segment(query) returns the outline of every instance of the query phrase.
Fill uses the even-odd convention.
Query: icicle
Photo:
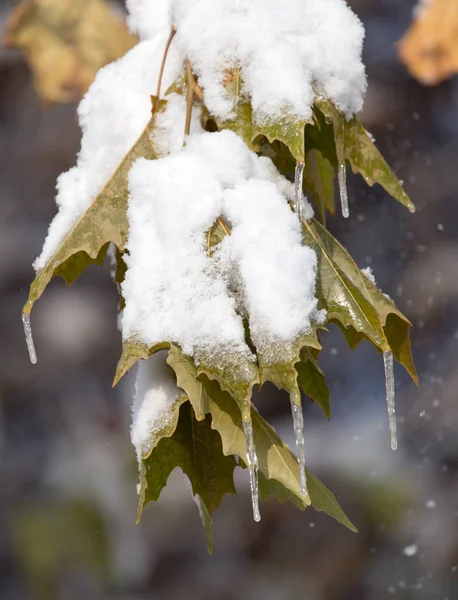
[[[396,451],[397,448],[396,418],[395,413],[395,392],[393,362],[393,356],[391,352],[385,351],[383,354],[385,373],[386,395],[390,430],[391,434],[391,448]]]
[[[303,429],[304,425],[302,408],[299,396],[299,400],[291,395],[291,406],[293,419],[293,423],[296,442],[298,462],[299,466],[300,486],[302,494],[305,496],[307,495],[307,487],[305,467],[305,449]]]
[[[346,169],[345,162],[339,165],[338,178],[340,193],[341,200],[342,214],[344,218],[349,218],[349,213],[348,194],[346,180]]]
[[[259,522],[261,518],[259,510],[259,495],[258,472],[258,466],[253,434],[252,423],[250,422],[242,421],[243,425],[243,428],[246,440],[247,464],[249,471],[253,513],[253,517],[256,522]]]
[[[30,319],[30,313],[22,313],[22,318],[26,340],[28,350],[31,363],[33,364],[37,364],[37,358],[34,345],[32,334]]]
[[[302,217],[302,209],[303,187],[303,182],[304,162],[296,161],[295,176],[295,210],[298,218],[301,223]]]

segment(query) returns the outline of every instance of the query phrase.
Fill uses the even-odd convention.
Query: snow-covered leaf
[[[260,142],[263,136],[271,143],[277,140],[281,142],[288,148],[295,160],[304,161],[305,157],[304,141],[304,132],[307,120],[297,118],[287,112],[279,119],[256,119],[250,101],[242,92],[243,86],[240,76],[240,69],[233,69],[227,76],[225,84],[226,91],[231,95],[236,98],[233,118],[225,120],[215,118],[219,129],[230,129],[236,133],[254,150],[258,150]]]
[[[327,119],[332,119],[334,130],[334,135],[337,159],[339,165],[344,165],[346,160],[350,162],[353,172],[361,174],[368,185],[380,184],[390,195],[413,212],[415,207],[403,188],[401,183],[394,174],[357,117],[354,117],[348,121],[329,101],[317,100],[316,105]]]
[[[201,364],[195,375],[192,369],[190,374],[186,375],[186,369],[182,370],[177,366],[177,361],[181,362],[183,366],[189,365],[187,357],[177,347],[167,342],[159,343],[149,349],[143,342],[136,340],[128,340],[123,342],[123,350],[119,360],[113,385],[117,384],[122,377],[141,359],[146,359],[154,353],[163,349],[170,349],[168,362],[181,378],[178,385],[187,391],[190,382],[197,387],[191,395],[194,408],[198,419],[202,418],[202,408],[199,408],[201,399],[198,404],[196,398],[202,396],[197,390],[201,387],[196,378],[203,373],[210,379],[216,380],[223,389],[229,392],[238,403],[241,411],[249,411],[252,389],[259,381],[259,372],[253,363],[246,361],[241,362],[236,356],[231,369],[213,364]],[[176,358],[179,351],[179,359]]]
[[[69,286],[86,267],[93,263],[102,264],[104,260],[109,243],[113,242],[119,249],[123,249],[126,241],[128,226],[126,214],[128,195],[127,180],[129,171],[134,161],[141,156],[152,159],[157,158],[152,139],[154,124],[153,116],[139,138],[120,164],[110,179],[83,215],[67,235],[43,268],[39,270],[30,288],[28,301],[24,308],[24,312],[30,312],[34,302],[38,300],[53,276],[62,276]]]
[[[291,115],[286,114],[281,120],[275,122],[268,120],[264,122],[255,122],[253,128],[253,139],[256,140],[261,136],[265,136],[270,143],[277,140],[283,143],[289,150],[294,158],[299,161],[304,161],[305,157],[304,141],[304,132],[307,121],[298,121]]]
[[[181,405],[178,421],[173,432],[160,440],[148,456],[144,458],[141,474],[141,486],[138,519],[144,507],[149,501],[157,501],[162,490],[166,485],[168,477],[174,468],[180,467],[185,475],[189,478],[194,496],[198,495],[205,508],[203,513],[211,516],[219,506],[224,495],[236,493],[233,480],[233,472],[236,465],[235,457],[223,455],[220,435],[210,427],[211,420],[209,416],[200,421],[196,420],[192,406],[188,401]],[[211,553],[211,530],[208,526],[208,519],[205,519],[208,547]]]
[[[104,0],[24,0],[12,13],[6,30],[5,44],[24,50],[35,80],[37,90],[44,102],[72,102],[82,96],[92,82],[98,69],[104,65],[124,55],[131,47],[137,43],[138,39],[128,31],[124,24]]]
[[[282,360],[282,354],[281,349],[278,353],[278,360],[274,362],[270,360],[266,361],[262,354],[258,354],[258,362],[260,370],[260,383],[272,382],[278,389],[282,389],[290,393],[298,388],[296,364],[300,362],[301,358],[301,351],[311,347],[321,351],[321,345],[315,331],[312,330],[310,333],[302,335],[300,339],[295,344],[294,348],[288,352],[288,360]]]

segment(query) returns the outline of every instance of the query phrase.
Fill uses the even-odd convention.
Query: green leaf
[[[313,248],[317,255],[317,296],[321,305],[328,311],[328,321],[338,321],[340,326],[349,329],[345,336],[352,348],[364,337],[370,341],[381,351],[392,351],[395,357],[406,369],[416,383],[419,383],[411,354],[409,334],[410,322],[380,290],[365,277],[348,253],[326,229],[316,221],[303,222],[303,242]]]
[[[333,121],[335,145],[338,163],[343,164],[346,158],[350,162],[353,172],[361,174],[370,187],[377,182],[394,198],[414,213],[415,207],[400,183],[360,122],[357,117],[353,117],[350,121],[346,121],[345,116],[337,110],[330,101],[322,100],[316,100],[315,104],[325,117]]]
[[[294,365],[300,361],[301,350],[306,347],[310,347],[319,350],[322,348],[317,336],[316,330],[314,329],[308,333],[301,336],[292,347],[284,350],[286,360],[282,359],[283,349],[279,348],[275,355],[276,360],[272,362],[271,357],[265,357],[262,352],[258,352],[258,361],[260,372],[260,381],[261,385],[268,381],[272,382],[278,389],[283,389],[288,392],[297,386],[297,373]]]
[[[227,355],[222,362],[203,363],[199,364],[197,372],[194,378],[204,374],[210,379],[216,380],[224,390],[228,391],[238,403],[245,420],[249,419],[252,389],[259,381],[259,373],[256,364],[243,357],[234,354],[232,363]],[[138,360],[143,359],[160,350],[174,348],[178,350],[178,346],[165,342],[161,342],[148,349],[147,345],[139,340],[124,340],[122,354],[118,363],[113,386],[115,386],[119,381]],[[200,419],[202,413],[196,403],[196,413]],[[174,350],[170,360],[173,364]]]
[[[127,179],[129,171],[134,161],[141,156],[152,160],[157,157],[152,138],[154,130],[154,114],[141,135],[114,172],[110,179],[86,211],[69,232],[44,267],[37,274],[30,287],[29,298],[23,310],[29,314],[35,301],[39,299],[52,277],[58,275],[62,276],[68,284],[72,283],[87,266],[94,263],[102,264],[105,257],[109,242],[113,242],[122,251],[126,241],[128,226],[126,215],[128,195]],[[166,102],[160,102],[160,110],[164,108]]]
[[[310,191],[314,198],[319,209],[322,222],[326,224],[326,209],[332,214],[335,214],[334,184],[335,172],[331,163],[317,150],[312,148],[307,152],[306,156],[304,172],[304,185],[306,192]]]
[[[331,118],[326,118],[316,105],[315,103],[313,109],[314,119],[314,123],[306,125],[305,134],[306,153],[313,149],[321,153],[324,158],[332,165],[336,172],[339,164],[337,157],[333,123]]]
[[[317,511],[323,511],[352,530],[356,530],[338,504],[333,494],[306,468],[309,499],[304,499],[300,491],[299,478],[299,471],[296,458],[289,448],[256,410],[252,407],[252,419],[259,471],[260,494],[263,500],[274,493],[282,502],[290,499],[301,510],[305,509],[310,503]],[[212,426],[219,431],[223,442],[223,452],[228,453],[235,453],[242,457],[246,456],[245,443],[240,416],[235,403],[230,396],[219,389],[214,382],[209,382],[205,387],[208,396],[209,408],[212,415]]]
[[[224,86],[227,92],[235,99],[234,118],[224,121],[220,119],[215,119],[219,129],[230,129],[239,135],[252,150],[258,151],[262,137],[266,138],[269,142],[280,141],[288,148],[295,160],[305,161],[305,144],[304,131],[308,120],[301,120],[285,111],[281,119],[271,119],[259,118],[253,111],[249,98],[244,94],[242,76],[239,68],[235,68],[228,73]]]
[[[312,329],[310,333],[302,335],[295,344],[289,347],[279,347],[274,351],[275,361],[272,360],[272,351],[269,357],[265,357],[263,353],[258,351],[257,355],[260,374],[260,381],[261,385],[268,381],[272,382],[278,389],[283,389],[289,394],[290,402],[301,408],[301,397],[298,380],[298,372],[295,366],[300,362],[301,351],[310,348],[321,350],[321,345],[317,336],[316,330]]]
[[[117,288],[119,296],[119,303],[118,310],[121,311],[125,308],[125,300],[122,294],[121,286],[125,278],[127,267],[124,257],[125,252],[120,251],[118,247],[115,247],[114,265],[113,263],[112,266],[111,272],[113,280]]]
[[[172,345],[168,354],[167,362],[174,371],[176,375],[177,383],[178,387],[186,391],[188,397],[193,407],[196,419],[200,421],[204,419],[208,411],[206,403],[206,396],[204,391],[202,382],[197,377],[197,372],[192,359],[185,354],[177,347]]]
[[[287,113],[279,120],[255,121],[253,127],[253,140],[256,141],[262,136],[266,137],[269,142],[272,143],[277,140],[281,142],[288,148],[295,160],[303,162],[305,159],[305,139],[304,135],[305,127],[308,121],[304,120],[298,120],[294,116]]]
[[[165,485],[170,474],[175,467],[180,467],[185,475],[189,478],[194,496],[199,496],[200,512],[206,528],[209,551],[211,551],[211,515],[219,506],[226,493],[236,494],[232,475],[237,462],[233,456],[225,456],[222,451],[220,435],[210,427],[210,416],[200,422],[196,420],[190,402],[184,402],[180,408],[178,422],[174,431],[169,437],[163,437],[149,455],[144,459],[141,480],[141,494],[139,506],[139,518],[145,504],[151,501],[157,501]]]
[[[241,413],[236,401],[215,382],[202,375],[202,387],[196,384],[197,371],[191,359],[176,349],[173,360],[168,361],[175,371],[180,385],[192,402],[202,406],[211,416],[213,429],[217,430],[221,437],[224,455],[236,455],[246,462],[246,443],[242,425]],[[299,483],[299,470],[295,456],[256,410],[252,406],[251,415],[258,460],[260,491],[262,499],[274,494],[282,501],[290,500],[303,511],[310,502],[302,496]],[[354,531],[353,526],[348,520],[332,494],[307,469],[307,474],[312,505],[318,510],[322,510]],[[202,389],[205,397],[202,402]]]
[[[259,383],[259,372],[256,364],[246,359],[235,355],[231,364],[226,356],[223,364],[199,364],[197,371],[197,376],[206,375],[208,379],[217,381],[223,390],[227,391],[237,402],[243,417],[244,421],[249,422],[250,417],[251,399],[253,387]]]
[[[207,550],[209,555],[211,555],[213,550],[213,536],[212,529],[213,523],[211,515],[208,510],[206,505],[198,494],[193,498],[198,507],[200,518],[206,534],[207,542]],[[236,493],[235,491],[232,493]]]
[[[297,382],[302,391],[316,403],[321,408],[328,419],[331,417],[330,402],[330,393],[323,373],[311,351],[306,347],[301,353],[301,362],[296,363],[295,367],[298,374]]]
[[[303,243],[315,250],[317,257],[317,282],[316,291],[320,306],[327,310],[329,320],[335,319],[341,322],[344,327],[351,326],[363,333],[376,345],[388,351],[388,344],[384,334],[382,325],[375,309],[370,300],[362,294],[355,284],[340,267],[335,260],[335,255],[341,247],[328,231],[319,225],[317,221],[313,220],[309,222],[303,221]]]
[[[123,340],[122,353],[117,365],[113,386],[116,386],[119,381],[136,363],[139,359],[146,359],[151,355],[157,351],[170,348],[170,344],[168,343],[157,344],[149,349],[146,344],[138,340],[133,339],[131,340]]]
[[[311,192],[319,209],[322,222],[326,224],[326,209],[333,215],[335,211],[334,181],[338,166],[334,136],[334,129],[332,123],[328,123],[320,110],[314,105],[314,113],[315,121],[313,125],[308,124],[305,129],[305,137],[306,159],[304,173],[304,183],[305,193]]]
[[[345,124],[345,156],[350,162],[353,172],[361,174],[368,185],[372,186],[376,183],[380,184],[389,194],[399,202],[408,208],[411,212],[415,212],[415,206],[407,195],[398,179],[394,174],[385,160],[358,119],[355,117]]]

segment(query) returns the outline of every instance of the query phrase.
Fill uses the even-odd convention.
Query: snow
[[[166,364],[167,351],[160,351],[150,356],[148,360],[139,361],[135,386],[135,393],[132,411],[131,439],[136,451],[139,463],[146,454],[151,450],[155,434],[170,423],[171,409],[178,398],[183,392],[176,385],[173,370]]]
[[[251,354],[244,340],[244,329],[237,308],[249,314],[251,335],[255,345],[267,355],[272,354],[276,344],[287,344],[310,329],[312,319],[319,318],[314,295],[316,260],[314,251],[302,245],[299,223],[277,185],[282,178],[271,164],[267,168],[266,159],[260,159],[231,131],[190,135],[181,152],[157,161],[138,160],[131,169],[129,180],[130,197],[128,210],[129,232],[126,261],[128,268],[122,289],[126,304],[122,319],[123,339],[138,338],[149,346],[165,341],[179,344],[183,351],[200,362],[221,355],[238,355],[250,360]],[[212,258],[207,257],[206,232],[221,214],[231,223],[232,231],[214,252]],[[230,294],[227,287],[234,272],[240,296]],[[282,187],[294,195],[293,185],[284,183]]]
[[[171,26],[171,12],[172,6],[170,0],[126,0],[126,6],[129,14],[127,20],[130,30],[134,33],[139,35],[144,39],[151,38],[158,34],[167,30],[169,33]]]
[[[366,85],[365,71],[361,59],[364,29],[361,23],[343,0],[220,0],[216,3],[212,0],[155,0],[127,0],[130,27],[144,37],[154,36],[160,31],[169,31],[173,23],[177,31],[173,44],[189,59],[205,93],[206,103],[211,113],[225,120],[232,115],[235,99],[228,96],[221,84],[228,70],[240,66],[244,87],[241,94],[250,95],[257,121],[283,116],[286,111],[299,118],[309,119],[315,93],[323,94],[334,102],[338,108],[349,116],[361,109]]]
[[[177,342],[185,353],[200,359],[223,352],[236,353],[249,357],[250,352],[244,341],[244,332],[241,318],[236,314],[234,300],[227,294],[224,281],[216,276],[206,253],[206,230],[211,227],[221,212],[222,188],[220,181],[204,159],[186,147],[181,152],[157,161],[138,160],[131,169],[129,179],[130,198],[128,212],[130,229],[127,247],[129,251],[126,261],[128,268],[122,288],[126,303],[122,321],[124,339],[138,337],[150,346],[161,341]],[[219,134],[203,134],[209,136]]]
[[[232,224],[232,232],[221,244],[217,257],[226,270],[232,267],[237,272],[245,309],[248,314],[252,341],[265,360],[278,358],[280,348],[292,342],[301,334],[310,330],[312,320],[319,319],[315,294],[316,256],[313,250],[302,245],[300,227],[298,220],[273,182],[252,178],[233,189],[224,191],[224,213]]]
[[[56,201],[59,211],[52,222],[40,256],[36,259],[34,266],[37,271],[42,269],[70,230],[84,213],[109,179],[121,161],[141,134],[151,116],[151,95],[155,93],[162,57],[168,33],[159,33],[154,39],[142,42],[120,59],[99,70],[93,83],[77,109],[82,133],[82,140],[76,166],[60,176],[57,181],[57,192]],[[183,63],[176,48],[170,47],[161,89],[166,90],[178,75]]]
[[[176,93],[172,93],[166,97],[167,103],[166,108],[163,112],[159,112],[156,117],[154,136],[155,147],[159,155],[162,156],[179,152],[183,146],[185,140],[184,127],[185,129],[186,100],[183,96]],[[201,115],[201,111],[200,107],[194,107],[192,112],[191,129],[191,133],[199,133],[204,132],[200,121]]]
[[[362,267],[361,271],[366,278],[372,283],[375,285],[376,285],[376,281],[371,267],[369,266],[367,266],[363,268]]]
[[[411,557],[416,555],[418,551],[418,547],[416,544],[412,544],[403,548],[403,552],[406,556]]]
[[[228,69],[240,66],[244,83],[242,94],[249,95],[258,121],[263,121],[282,116],[287,112],[298,118],[310,118],[314,94],[324,94],[349,116],[361,108],[366,82],[361,53],[364,31],[362,25],[343,0],[244,0],[221,0],[216,4],[211,0],[128,0],[129,24],[132,30],[140,33],[144,39],[121,59],[101,69],[78,109],[83,138],[76,166],[58,178],[56,202],[59,210],[51,225],[41,253],[33,265],[37,271],[43,269],[67,234],[88,208],[142,132],[150,116],[151,106],[150,96],[155,93],[164,51],[173,22],[178,31],[169,48],[162,85],[163,93],[182,72],[184,57],[188,57],[205,93],[206,103],[211,113],[223,119],[231,117],[236,99],[229,97],[221,84]],[[178,152],[183,139],[180,128],[184,115],[184,99],[173,94],[168,111],[159,117],[161,125],[157,142],[162,154]],[[194,110],[194,132],[199,130],[199,113]]]

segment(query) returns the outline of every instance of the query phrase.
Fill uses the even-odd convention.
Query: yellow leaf
[[[458,72],[458,0],[432,0],[424,6],[419,8],[419,12],[413,24],[399,43],[399,53],[401,60],[405,63],[411,74],[423,83],[429,85],[437,84]]]
[[[5,36],[5,44],[23,50],[34,76],[36,88],[43,101],[49,103],[61,103],[75,101],[84,93],[92,82],[98,69],[123,55],[138,41],[136,37],[130,34],[121,19],[112,12],[105,0],[25,0],[11,13]]]

